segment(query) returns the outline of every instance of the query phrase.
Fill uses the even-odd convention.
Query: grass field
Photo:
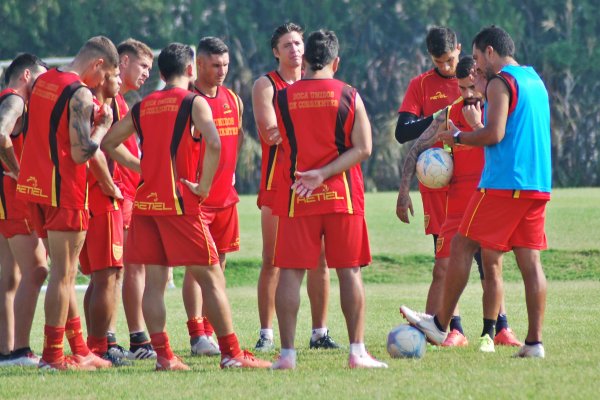
[[[347,335],[339,305],[337,282],[333,277],[329,313],[329,326],[333,337],[346,348],[335,352],[308,351],[310,320],[308,302],[304,293],[298,323],[297,344],[299,352],[298,367],[296,371],[222,371],[218,369],[218,359],[190,357],[184,312],[179,290],[170,290],[167,295],[168,327],[173,347],[193,369],[190,373],[153,373],[153,362],[138,362],[132,367],[89,373],[41,373],[34,369],[0,369],[0,399],[19,398],[190,398],[194,397],[215,398],[402,398],[406,397],[491,398],[595,398],[600,388],[597,378],[600,367],[600,351],[594,345],[595,334],[600,328],[600,311],[598,304],[600,289],[600,254],[597,243],[600,215],[600,189],[563,189],[555,192],[548,209],[547,230],[551,250],[543,254],[549,285],[544,339],[547,355],[545,360],[510,359],[513,349],[499,348],[495,354],[480,354],[475,345],[481,330],[481,289],[475,271],[460,304],[466,333],[472,344],[467,348],[428,352],[422,360],[392,360],[385,351],[386,332],[401,322],[397,309],[403,303],[422,309],[427,291],[431,266],[431,239],[422,234],[422,215],[418,194],[412,194],[417,213],[411,225],[403,225],[394,217],[395,193],[380,193],[367,195],[367,212],[374,262],[364,273],[367,295],[366,345],[375,356],[389,363],[390,369],[379,371],[355,371],[347,369]],[[255,198],[243,196],[240,206],[242,251],[231,256],[226,274],[236,330],[244,347],[252,347],[256,339],[258,327],[255,286],[260,260],[261,243],[258,211],[254,204]],[[505,271],[507,307],[511,326],[522,339],[527,326],[523,287],[513,259],[507,255]],[[32,347],[41,351],[43,318],[40,306],[33,328]],[[119,320],[118,335],[125,340],[127,331],[122,315]],[[181,269],[175,274],[178,282]]]

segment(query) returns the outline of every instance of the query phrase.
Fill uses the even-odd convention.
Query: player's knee
[[[5,275],[3,274],[0,279],[0,288],[6,293],[8,293],[15,292],[20,282],[20,277],[16,274],[7,274]]]
[[[445,278],[447,268],[444,264],[438,263],[436,262],[432,271],[432,280],[435,282],[442,282]]]
[[[30,280],[33,285],[40,288],[47,278],[48,274],[48,268],[45,266],[40,266],[42,265],[34,267],[32,272],[30,275]]]

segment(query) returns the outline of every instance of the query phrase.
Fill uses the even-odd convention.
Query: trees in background
[[[0,6],[0,59],[13,58],[19,51],[31,51],[43,57],[73,55],[88,37],[102,33],[117,42],[129,37],[137,38],[158,49],[173,41],[196,44],[202,36],[220,36],[230,45],[231,67],[227,84],[240,94],[245,105],[244,126],[249,134],[239,161],[237,181],[241,192],[255,192],[260,172],[260,150],[252,115],[250,95],[253,81],[261,74],[275,67],[269,43],[272,30],[284,21],[294,21],[304,26],[307,32],[324,27],[336,31],[342,44],[339,78],[356,86],[363,97],[373,125],[374,143],[373,156],[363,165],[368,189],[377,190],[397,189],[400,166],[407,148],[396,143],[393,137],[397,111],[410,78],[429,68],[431,63],[425,49],[424,38],[428,27],[435,24],[449,26],[457,31],[465,53],[471,53],[471,39],[484,25],[496,24],[510,32],[517,45],[516,59],[523,64],[533,65],[541,74],[551,94],[553,145],[554,183],[558,186],[600,185],[599,139],[600,111],[600,81],[596,78],[600,69],[600,53],[596,45],[600,32],[595,0],[523,0],[457,2],[449,0],[313,0],[298,1],[236,0],[175,0],[171,1],[149,0],[135,2],[120,0],[71,1],[57,0],[4,0]]]

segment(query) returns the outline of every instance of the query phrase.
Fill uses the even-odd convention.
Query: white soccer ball
[[[419,330],[407,324],[402,324],[392,329],[388,335],[387,342],[387,348],[388,352],[392,358],[422,358],[426,351],[426,342],[425,335]]]
[[[434,189],[443,187],[448,185],[452,177],[454,166],[452,156],[442,148],[430,148],[421,153],[417,159],[416,168],[416,175],[419,181],[426,187]]]

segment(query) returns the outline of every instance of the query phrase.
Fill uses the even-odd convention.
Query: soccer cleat
[[[82,371],[95,371],[96,367],[89,365],[84,365],[77,363],[75,359],[71,356],[67,356],[56,362],[47,362],[41,358],[38,367],[40,370],[49,371],[65,371],[69,370]]]
[[[38,366],[40,361],[40,357],[34,354],[29,347],[21,349],[12,352],[9,360],[7,365],[14,366],[19,366],[23,367]]]
[[[129,351],[119,345],[108,346],[108,352],[112,357],[121,359],[130,358],[129,355]]]
[[[85,367],[90,366],[97,368],[97,369],[108,368],[112,367],[111,361],[102,358],[90,351],[88,355],[84,356],[78,355],[76,354],[71,356],[72,360],[81,367]]]
[[[132,360],[156,359],[157,355],[150,343],[144,343],[146,344],[135,345],[131,345],[128,353],[126,357],[130,360]]]
[[[388,368],[387,364],[376,359],[368,353],[361,354],[363,355],[351,354],[349,356],[349,367],[353,369],[358,368]]]
[[[513,357],[518,358],[545,358],[545,351],[543,345],[541,343],[533,345],[526,345],[521,346],[518,352],[513,355]]]
[[[191,347],[191,355],[198,355],[213,356],[220,355],[221,353],[218,347],[205,336],[198,336],[190,339]]]
[[[0,367],[8,366],[12,364],[10,364],[11,358],[11,353],[7,354],[1,354],[0,352]]]
[[[314,340],[311,337],[309,345],[310,349],[338,349],[341,347],[329,336],[328,331],[325,335],[318,339]]]
[[[494,342],[489,335],[490,334],[485,334],[485,335],[479,338],[479,351],[482,352],[490,353],[495,352],[495,349]]]
[[[450,332],[442,344],[443,347],[463,347],[468,346],[468,341],[466,337],[459,331],[453,328]]]
[[[276,361],[271,365],[271,369],[276,369],[280,370],[289,369],[295,369],[296,367],[296,362],[295,358],[291,356],[287,357],[283,357],[280,355]]]
[[[111,353],[109,348],[109,351],[102,356],[102,359],[107,360],[111,363],[113,367],[133,366],[133,362],[129,361],[124,357],[119,357],[115,355],[117,353]]]
[[[269,338],[263,335],[261,335],[258,340],[255,346],[255,350],[261,352],[269,352],[274,350],[275,349],[275,345],[272,339]]]
[[[156,360],[156,366],[155,371],[187,371],[191,369],[186,365],[179,357],[175,356],[171,359],[166,358],[158,356]]]
[[[494,345],[505,346],[512,346],[519,347],[523,345],[516,337],[513,331],[509,328],[504,328],[494,336]]]
[[[428,340],[435,345],[441,345],[445,340],[448,334],[447,332],[439,330],[434,321],[434,317],[424,313],[416,312],[403,305],[400,308],[400,312],[408,322],[426,335]]]
[[[271,362],[255,358],[251,352],[244,350],[238,356],[234,357],[227,355],[223,356],[220,363],[220,367],[223,369],[228,368],[269,368],[273,365]]]

